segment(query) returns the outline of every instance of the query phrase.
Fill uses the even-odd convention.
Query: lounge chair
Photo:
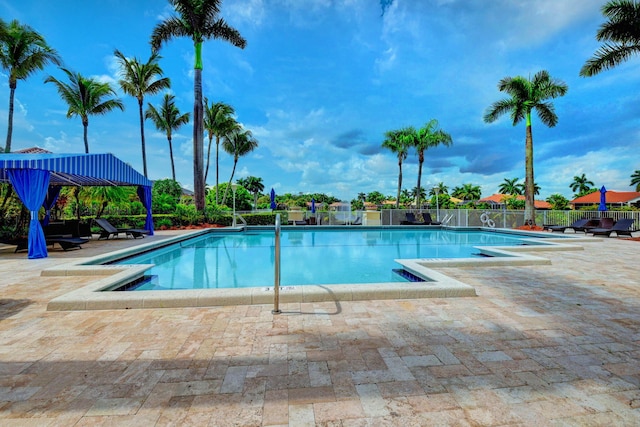
[[[81,244],[88,243],[89,239],[74,237],[46,237],[45,239],[47,245],[55,246],[55,243],[58,243],[63,250],[66,251],[70,249],[81,249]]]
[[[590,219],[586,218],[582,218],[573,222],[572,224],[567,226],[557,225],[547,225],[543,228],[552,232],[560,232],[564,233],[568,229],[572,229],[576,232],[576,228],[580,228],[586,226]]]
[[[616,232],[616,236],[624,235],[631,236],[631,232],[630,228],[636,219],[629,219],[625,218],[617,221],[612,227],[608,228],[594,228],[586,232],[589,233],[593,233],[595,237],[595,235],[605,235],[611,237],[611,232]]]
[[[435,221],[434,222],[429,212],[423,214],[423,218],[425,226],[426,225],[441,225],[441,222]]]
[[[134,239],[139,237],[144,239],[144,235],[150,233],[146,230],[142,229],[116,228],[104,218],[97,218],[93,220],[101,229],[99,239],[108,239],[112,236],[117,237],[120,233],[124,233],[128,236],[132,236]]]
[[[415,214],[411,212],[407,212],[406,214],[405,212],[405,220],[401,221],[401,225],[424,225],[426,224],[422,221],[417,221]]]
[[[586,233],[589,229],[599,228],[600,222],[600,220],[592,218],[588,220],[586,224],[579,226],[573,227],[574,231],[577,232],[582,232]]]

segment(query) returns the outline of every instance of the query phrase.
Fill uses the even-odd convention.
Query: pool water
[[[281,286],[287,285],[398,282],[407,282],[408,278],[393,271],[400,267],[393,259],[428,258],[462,258],[480,256],[474,246],[509,246],[525,244],[522,236],[495,232],[442,230],[438,229],[382,229],[364,230],[360,228],[339,230],[299,230],[283,229],[281,233]],[[148,280],[130,290],[233,288],[273,286],[274,282],[275,235],[273,230],[226,233],[217,232],[178,243],[119,261],[120,264],[156,264],[147,273]]]

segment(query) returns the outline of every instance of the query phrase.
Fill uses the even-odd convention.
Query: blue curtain
[[[149,231],[150,236],[154,235],[154,228],[152,214],[152,195],[150,186],[138,186],[137,191],[138,197],[145,207],[147,212],[145,224],[145,229]]]
[[[52,209],[56,202],[62,187],[60,186],[53,186],[49,187],[44,201],[43,206],[45,210],[45,216],[43,220],[43,226],[48,226],[50,219],[50,210]]]
[[[47,251],[45,238],[43,230],[38,218],[38,212],[44,201],[49,185],[50,175],[49,171],[33,169],[8,169],[9,179],[14,189],[25,206],[31,213],[28,238],[28,259],[44,258],[48,256]]]

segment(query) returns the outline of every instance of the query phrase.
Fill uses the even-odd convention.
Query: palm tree
[[[0,64],[8,73],[9,86],[10,90],[7,135],[4,152],[9,153],[11,149],[15,92],[18,80],[24,80],[37,71],[43,69],[49,62],[60,66],[60,59],[56,51],[49,47],[43,37],[29,26],[20,24],[16,19],[8,24],[0,18]]]
[[[589,77],[619,65],[633,55],[640,52],[640,3],[630,0],[611,0],[601,8],[602,14],[610,20],[601,25],[596,34],[596,39],[604,43],[595,53],[593,57],[586,61],[580,71],[580,76]]]
[[[254,209],[257,209],[257,202],[259,194],[264,190],[264,185],[260,177],[249,176],[242,179],[238,179],[237,182],[254,195]]]
[[[382,144],[382,147],[387,148],[397,155],[399,171],[398,178],[398,184],[396,202],[396,208],[399,208],[399,202],[402,183],[402,163],[407,158],[409,146],[407,142],[406,134],[403,134],[403,130],[395,130],[385,132],[385,139]]]
[[[151,38],[152,51],[157,51],[164,43],[175,37],[188,37],[193,40],[195,53],[194,76],[194,107],[193,118],[194,124],[193,135],[194,169],[194,196],[196,209],[200,211],[204,210],[205,202],[205,186],[203,166],[203,113],[202,90],[202,43],[207,39],[221,39],[229,42],[235,46],[242,48],[246,47],[246,41],[237,30],[229,25],[219,16],[222,0],[168,0],[178,14],[167,19],[157,25],[153,30]]]
[[[424,188],[416,186],[417,187],[412,188],[410,192],[412,198],[416,203],[416,208],[420,208],[419,200],[426,198],[426,191]]]
[[[500,194],[511,195],[522,195],[524,191],[524,185],[518,182],[520,178],[516,178],[510,179],[504,178],[504,182],[500,184],[498,190]]]
[[[640,170],[636,170],[631,176],[631,181],[630,185],[633,186],[635,186],[635,191],[639,191],[640,193]]]
[[[159,112],[154,106],[149,103],[147,110],[145,113],[145,118],[151,119],[154,123],[157,129],[166,133],[169,145],[171,163],[172,175],[173,180],[176,180],[174,160],[172,145],[172,132],[179,129],[183,125],[189,122],[190,117],[189,113],[181,114],[174,102],[175,96],[169,94],[165,94]]]
[[[87,133],[90,115],[103,115],[117,108],[123,111],[124,106],[121,100],[117,98],[113,99],[102,99],[110,95],[116,96],[115,90],[107,83],[103,83],[93,78],[85,78],[79,73],[74,73],[67,69],[61,68],[70,80],[69,84],[60,81],[52,76],[48,76],[45,80],[45,83],[54,83],[57,87],[59,93],[62,98],[68,105],[67,118],[78,116],[81,118],[84,130],[84,137],[85,153],[89,153],[88,137]]]
[[[581,176],[574,176],[573,181],[570,185],[571,190],[578,194],[583,194],[590,190],[594,184],[593,182],[587,179],[585,174],[582,172]]]
[[[206,184],[208,174],[210,159],[210,154],[213,136],[217,137],[216,138],[216,204],[218,203],[219,169],[219,150],[220,140],[232,131],[241,128],[234,117],[235,111],[233,107],[222,102],[213,103],[209,107],[208,100],[205,96],[204,101],[204,128],[208,133],[208,142],[207,157],[204,178]]]
[[[119,203],[128,201],[128,196],[129,192],[126,187],[114,186],[95,186],[89,187],[89,191],[85,195],[88,200],[100,204],[95,218],[100,218],[102,215],[109,202],[115,203]]]
[[[417,131],[414,146],[418,155],[419,163],[417,186],[419,190],[421,187],[421,183],[422,169],[425,158],[424,157],[424,151],[430,148],[435,147],[441,144],[449,147],[452,143],[452,139],[451,135],[438,128],[438,122],[436,119],[432,119]],[[417,194],[416,203],[417,207],[420,207],[420,200],[422,192],[418,191]]]
[[[258,142],[252,135],[251,131],[239,129],[233,132],[232,132],[225,137],[222,144],[223,148],[226,152],[234,157],[234,163],[231,175],[227,186],[226,186],[221,205],[225,204],[229,188],[230,188],[239,158],[253,151],[258,146]]]
[[[146,63],[140,63],[136,57],[130,59],[126,58],[117,48],[114,53],[120,64],[121,68],[121,79],[118,81],[120,86],[125,93],[136,98],[138,102],[143,166],[144,176],[148,176],[147,171],[146,152],[144,130],[144,120],[143,111],[144,97],[147,93],[153,95],[159,93],[161,90],[170,88],[170,79],[166,77],[161,77],[163,72],[158,63],[160,56],[156,53],[152,53],[149,59]]]
[[[535,109],[542,123],[549,127],[554,127],[558,120],[553,104],[547,101],[550,98],[555,98],[566,94],[568,87],[564,82],[552,78],[545,69],[535,74],[532,80],[520,76],[503,78],[498,85],[498,89],[502,92],[506,92],[510,97],[497,101],[490,106],[484,116],[484,121],[488,123],[494,122],[505,113],[510,113],[514,126],[524,119],[526,124],[525,155],[525,223],[535,224],[533,149],[533,142],[531,120],[531,112]]]
[[[474,200],[479,200],[481,197],[481,187],[469,183],[465,184],[461,184],[463,186],[455,187],[452,192],[452,196],[463,200],[464,201],[469,200],[473,201]]]

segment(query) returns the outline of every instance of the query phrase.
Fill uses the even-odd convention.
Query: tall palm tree
[[[173,16],[158,24],[153,30],[151,38],[151,44],[153,51],[157,51],[162,44],[176,37],[188,37],[193,41],[195,53],[194,76],[193,146],[194,156],[194,196],[196,209],[200,211],[204,210],[205,202],[205,186],[203,164],[203,141],[204,135],[203,126],[202,79],[202,43],[207,39],[221,39],[229,42],[235,46],[242,48],[246,47],[246,41],[237,30],[229,25],[219,16],[222,0],[168,0],[178,14]]]
[[[601,25],[596,34],[596,39],[604,43],[595,53],[593,57],[587,60],[580,71],[580,76],[589,77],[619,65],[633,55],[640,53],[640,3],[632,0],[609,0],[601,9],[603,15],[610,20]]]
[[[204,101],[204,129],[208,134],[208,142],[207,157],[204,178],[206,184],[210,160],[210,154],[213,136],[217,137],[216,138],[216,204],[218,203],[219,169],[219,150],[220,140],[229,133],[240,128],[240,126],[234,118],[235,111],[233,107],[222,102],[213,103],[209,107],[208,100],[205,96]]]
[[[181,126],[189,122],[190,115],[187,113],[181,114],[174,101],[175,96],[165,93],[159,112],[154,106],[149,103],[145,114],[145,118],[151,119],[155,125],[157,129],[166,133],[167,138],[169,145],[172,174],[172,180],[176,180],[174,160],[172,145],[172,135],[173,131],[177,131]]]
[[[399,171],[398,178],[398,184],[396,202],[396,208],[399,208],[400,195],[402,186],[402,163],[407,158],[408,150],[410,146],[408,142],[405,134],[403,134],[403,130],[394,130],[385,132],[385,139],[382,144],[382,147],[387,148],[397,155]]]
[[[223,149],[234,158],[234,162],[232,172],[228,184],[225,189],[224,195],[221,204],[225,204],[229,188],[230,188],[239,158],[246,155],[258,147],[258,142],[252,135],[251,131],[239,129],[227,135],[223,141]]]
[[[244,187],[248,191],[253,194],[254,198],[254,209],[257,209],[257,202],[259,194],[264,190],[264,185],[260,177],[249,176],[242,179],[238,179],[237,182]]]
[[[583,194],[590,190],[594,186],[594,182],[589,180],[583,172],[580,176],[574,176],[570,187],[572,191],[577,194]]]
[[[0,18],[0,64],[8,73],[9,86],[10,90],[9,103],[7,136],[4,151],[8,154],[11,150],[15,92],[18,80],[24,80],[37,71],[43,69],[49,63],[60,65],[60,59],[56,51],[48,46],[43,36],[33,30],[30,26],[21,24],[15,19],[8,24]]]
[[[146,63],[142,63],[135,57],[130,59],[125,57],[117,48],[114,53],[120,64],[121,70],[121,79],[118,81],[120,86],[125,93],[136,98],[138,102],[143,166],[144,176],[148,177],[147,170],[146,151],[144,129],[144,117],[143,112],[144,96],[147,94],[154,95],[165,89],[170,88],[170,79],[167,77],[160,77],[164,74],[158,63],[160,56],[156,53],[152,53],[149,59]]]
[[[526,127],[525,150],[525,223],[535,224],[534,190],[533,143],[531,119],[531,113],[535,109],[542,123],[549,127],[554,127],[558,120],[553,104],[547,100],[551,98],[555,98],[566,94],[568,87],[565,83],[557,79],[551,78],[547,70],[541,70],[534,75],[532,80],[520,76],[503,78],[498,85],[498,89],[502,92],[506,92],[510,97],[497,101],[491,105],[484,115],[484,121],[490,123],[495,121],[504,114],[510,113],[514,126],[525,119]]]
[[[422,167],[425,159],[424,154],[425,150],[441,145],[450,146],[452,143],[452,139],[451,135],[438,128],[438,122],[436,119],[432,119],[417,131],[414,146],[418,155],[419,164],[417,184],[417,188],[420,189],[421,185]],[[420,200],[422,192],[418,191],[416,201],[417,206],[420,207]]]
[[[631,176],[631,181],[630,185],[633,186],[635,186],[635,191],[636,191],[640,192],[640,170],[635,170],[633,174]]]
[[[522,195],[524,191],[524,185],[518,182],[520,178],[516,178],[510,179],[504,178],[504,182],[500,184],[498,190],[500,194],[511,195]]]
[[[79,73],[74,73],[65,68],[60,68],[68,77],[71,83],[65,83],[49,75],[45,80],[45,83],[54,83],[61,97],[68,105],[67,118],[79,116],[82,121],[84,132],[83,131],[85,149],[85,153],[89,153],[88,137],[87,133],[90,115],[103,115],[117,108],[123,111],[125,106],[120,99],[103,99],[108,96],[115,96],[117,92],[107,83],[103,83],[93,78],[88,78],[84,77]]]

